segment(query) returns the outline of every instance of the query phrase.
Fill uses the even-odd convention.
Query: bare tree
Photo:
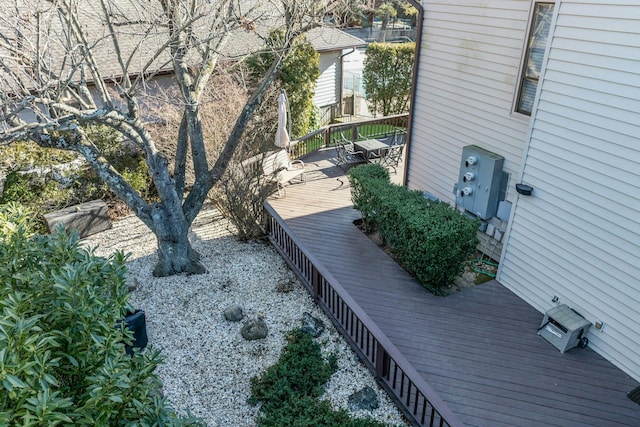
[[[0,143],[31,139],[40,146],[72,150],[80,153],[108,185],[157,236],[159,258],[153,275],[164,276],[179,273],[201,273],[205,270],[188,239],[188,231],[213,185],[221,179],[262,96],[276,76],[296,37],[321,22],[323,15],[336,2],[328,0],[47,0],[3,0],[0,8]],[[240,60],[277,26],[284,28],[281,44],[275,48],[274,63],[248,97],[217,159],[208,159],[201,117],[202,97],[214,71],[226,59]],[[85,130],[90,124],[106,125],[142,151],[159,197],[157,202],[148,204],[104,158]],[[148,113],[154,101],[149,83],[165,71],[172,74],[164,82],[176,88],[177,98],[172,100],[181,110],[173,170],[149,131]],[[194,184],[185,192],[185,171],[188,156],[194,172]]]
[[[355,24],[356,25],[362,25],[362,20],[366,18],[369,14],[373,13],[373,7],[374,3],[370,0],[344,0],[331,9],[331,18],[338,27],[345,28]]]

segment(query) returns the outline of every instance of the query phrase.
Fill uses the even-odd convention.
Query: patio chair
[[[397,169],[402,158],[404,148],[405,144],[398,145],[393,145],[388,149],[386,153],[381,159],[384,164],[392,169],[393,169],[394,173],[397,173]]]
[[[366,158],[364,154],[360,151],[356,151],[354,147],[353,143],[339,143],[336,147],[337,157],[337,163],[343,170],[347,165],[362,163],[366,162]]]
[[[277,185],[278,196],[281,192],[285,192],[284,186],[295,178],[300,178],[302,183],[306,183],[306,173],[303,160],[292,160],[285,149],[281,149],[265,157],[262,162],[263,175],[269,179]]]
[[[406,131],[402,130],[403,131],[395,131],[392,139],[390,145],[394,146],[395,145],[404,145],[406,142]]]
[[[369,152],[367,161],[371,163],[374,163],[383,164],[384,160],[384,156],[385,157],[388,150],[387,148],[379,150]]]

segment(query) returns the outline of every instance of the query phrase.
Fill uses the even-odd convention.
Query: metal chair
[[[353,143],[338,143],[336,147],[337,157],[337,163],[343,170],[348,165],[366,162],[366,159],[364,153],[355,150]]]
[[[398,145],[392,145],[381,159],[383,163],[393,169],[394,173],[397,173],[397,169],[402,158],[404,148],[405,144],[400,144]]]
[[[406,142],[406,131],[402,130],[404,131],[395,131],[392,139],[390,145],[394,146],[397,145],[404,145]]]

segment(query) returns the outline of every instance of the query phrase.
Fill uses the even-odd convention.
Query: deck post
[[[312,288],[315,301],[321,300],[320,299],[321,292],[320,285],[320,275],[315,265],[311,264],[311,288]]]
[[[375,366],[376,378],[380,380],[386,378],[389,368],[389,362],[386,351],[384,347],[380,342],[376,340]]]

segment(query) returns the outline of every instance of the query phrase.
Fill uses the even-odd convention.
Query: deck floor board
[[[334,163],[335,150],[323,150],[304,159],[308,171],[306,184],[295,184],[287,187],[286,196],[270,198],[269,202],[292,230],[298,239],[333,275],[383,332],[466,425],[498,427],[557,426],[640,426],[640,406],[633,403],[625,395],[639,384],[592,350],[572,349],[563,354],[536,333],[543,315],[498,282],[494,280],[446,297],[434,296],[421,286],[386,253],[352,224],[360,215],[352,208],[348,179]],[[391,178],[399,183],[402,172]]]

